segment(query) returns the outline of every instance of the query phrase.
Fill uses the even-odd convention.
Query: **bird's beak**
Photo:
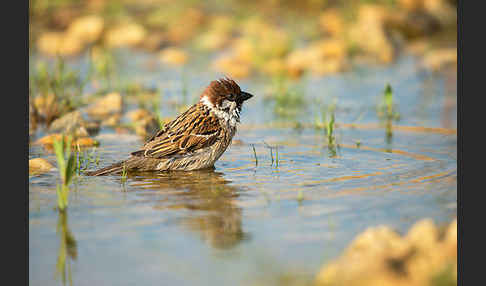
[[[249,93],[245,92],[242,91],[240,94],[240,101],[242,102],[247,100],[251,98],[252,96],[253,98],[253,95]]]

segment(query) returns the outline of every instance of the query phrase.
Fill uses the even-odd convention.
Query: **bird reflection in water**
[[[157,200],[154,208],[165,210],[191,210],[190,215],[181,219],[180,223],[192,231],[199,233],[202,239],[214,248],[223,249],[232,248],[250,236],[242,230],[242,209],[235,205],[235,200],[239,195],[239,188],[229,185],[230,181],[224,179],[222,173],[211,170],[200,170],[189,172],[177,171],[158,173],[138,173],[130,176],[131,182],[129,187],[133,187],[156,190],[158,194],[162,193],[167,196],[164,200]]]

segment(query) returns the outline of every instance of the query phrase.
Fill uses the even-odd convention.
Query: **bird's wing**
[[[215,115],[211,114],[206,107],[198,105],[194,105],[174,120],[165,125],[164,128],[157,133],[145,143],[143,149],[132,153],[132,155],[149,157],[154,158],[161,158],[191,153],[197,150],[208,147],[215,143],[222,129],[219,120]]]

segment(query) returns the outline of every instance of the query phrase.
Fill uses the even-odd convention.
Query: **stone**
[[[43,95],[35,97],[33,101],[33,107],[37,113],[37,118],[39,122],[44,122],[48,125],[62,114],[68,111],[67,106],[63,105],[63,106],[59,105],[57,98],[54,94],[50,93],[52,94]]]
[[[122,97],[118,92],[113,92],[104,96],[96,101],[86,109],[87,114],[94,118],[105,118],[114,114],[123,112],[122,111],[123,106]]]
[[[103,31],[104,25],[104,21],[102,17],[94,15],[85,16],[74,19],[72,23],[68,26],[67,32],[70,36],[78,38],[81,42],[86,43],[91,43],[96,41],[100,38]]]
[[[324,32],[332,37],[339,37],[343,34],[344,28],[344,21],[338,11],[339,10],[333,9],[326,9],[319,17],[319,23],[321,28]]]
[[[84,46],[83,42],[78,38],[67,33],[61,32],[45,32],[38,37],[37,44],[37,49],[42,53],[51,56],[55,56],[59,55],[64,56],[71,56],[79,54],[83,50]]]
[[[251,68],[249,63],[241,60],[233,56],[223,56],[216,60],[211,66],[214,70],[225,73],[232,77],[237,79],[241,79],[245,78],[249,76],[251,72]]]
[[[44,173],[49,171],[55,167],[45,159],[41,158],[36,158],[34,159],[30,159],[29,162],[29,175],[38,174]]]
[[[84,120],[82,115],[80,111],[74,111],[69,113],[68,113],[57,119],[52,122],[49,128],[50,131],[55,132],[60,132],[66,134],[70,134],[79,137],[94,135],[99,131],[99,124],[92,122],[88,122]]]
[[[44,147],[51,148],[53,147],[53,144],[55,140],[61,140],[63,135],[59,133],[53,133],[55,134],[50,134],[43,137],[37,140],[35,143],[36,144],[44,145]],[[71,141],[71,146],[74,147],[80,146],[81,147],[85,147],[98,146],[99,142],[89,137],[81,137],[75,139]]]
[[[388,15],[387,10],[382,7],[377,5],[368,4],[361,6],[358,12],[358,19],[355,24],[350,27],[348,36],[352,45],[358,47],[367,54],[376,58],[383,63],[389,63],[394,60],[396,53],[394,46],[390,39],[389,39],[385,29],[385,24]]]
[[[452,221],[446,230],[444,235],[440,236],[437,228],[431,219],[425,219],[418,222],[410,228],[408,234],[402,237],[386,226],[380,226],[367,229],[361,234],[357,236],[340,257],[322,267],[316,278],[315,285],[343,285],[356,286],[361,285],[365,286],[380,285],[386,286],[390,285],[429,285],[435,279],[448,279],[452,282],[457,279],[457,251],[457,220]]]
[[[131,111],[127,115],[133,124],[136,134],[145,138],[150,136],[159,130],[159,123],[156,117],[150,112],[144,109],[139,109]]]
[[[128,23],[122,24],[114,27],[108,30],[105,35],[104,39],[106,43],[109,47],[131,47],[135,46],[139,44],[143,41],[147,34],[147,33],[144,27],[138,24],[134,23]]]
[[[175,48],[168,48],[163,50],[159,53],[159,57],[162,62],[172,65],[182,65],[186,63],[188,59],[188,58],[187,54],[183,51],[179,49]]]

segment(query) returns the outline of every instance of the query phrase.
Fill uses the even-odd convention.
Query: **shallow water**
[[[68,262],[73,285],[145,285],[149,284],[180,285],[249,284],[281,271],[313,276],[323,264],[337,256],[356,235],[371,226],[386,224],[403,233],[417,220],[428,216],[440,224],[450,221],[457,214],[456,85],[455,71],[433,75],[420,69],[417,59],[406,55],[390,67],[359,67],[355,71],[323,78],[309,77],[301,81],[305,102],[293,118],[283,118],[274,112],[273,101],[264,99],[269,84],[263,80],[251,79],[238,81],[241,87],[255,95],[244,108],[241,125],[233,144],[210,171],[133,174],[123,184],[119,176],[93,177],[79,177],[73,185],[66,218],[55,212],[57,170],[29,179],[29,285],[62,284],[61,276],[56,276],[58,257],[68,236]],[[124,60],[119,69],[122,78],[132,79],[161,90],[161,111],[163,116],[173,116],[178,113],[167,101],[180,101],[182,75],[187,79],[188,101],[192,103],[205,85],[221,75],[204,70],[204,60],[185,70],[153,64],[153,56],[145,54],[130,54],[130,60]],[[104,128],[95,138],[100,141],[101,167],[122,159],[144,143],[140,137],[130,134],[118,134],[112,129]],[[296,120],[304,124],[313,122],[320,113],[315,100],[327,103],[336,100],[336,148],[329,148],[324,130],[291,127]],[[376,114],[376,107],[387,81],[393,86],[395,101],[401,117],[390,138]],[[39,146],[31,145],[28,158],[43,157],[54,163],[56,157]],[[268,146],[278,146],[278,162],[273,148],[273,163]],[[82,60],[69,63],[82,69],[85,64]],[[255,146],[258,162],[256,166],[251,144]]]

